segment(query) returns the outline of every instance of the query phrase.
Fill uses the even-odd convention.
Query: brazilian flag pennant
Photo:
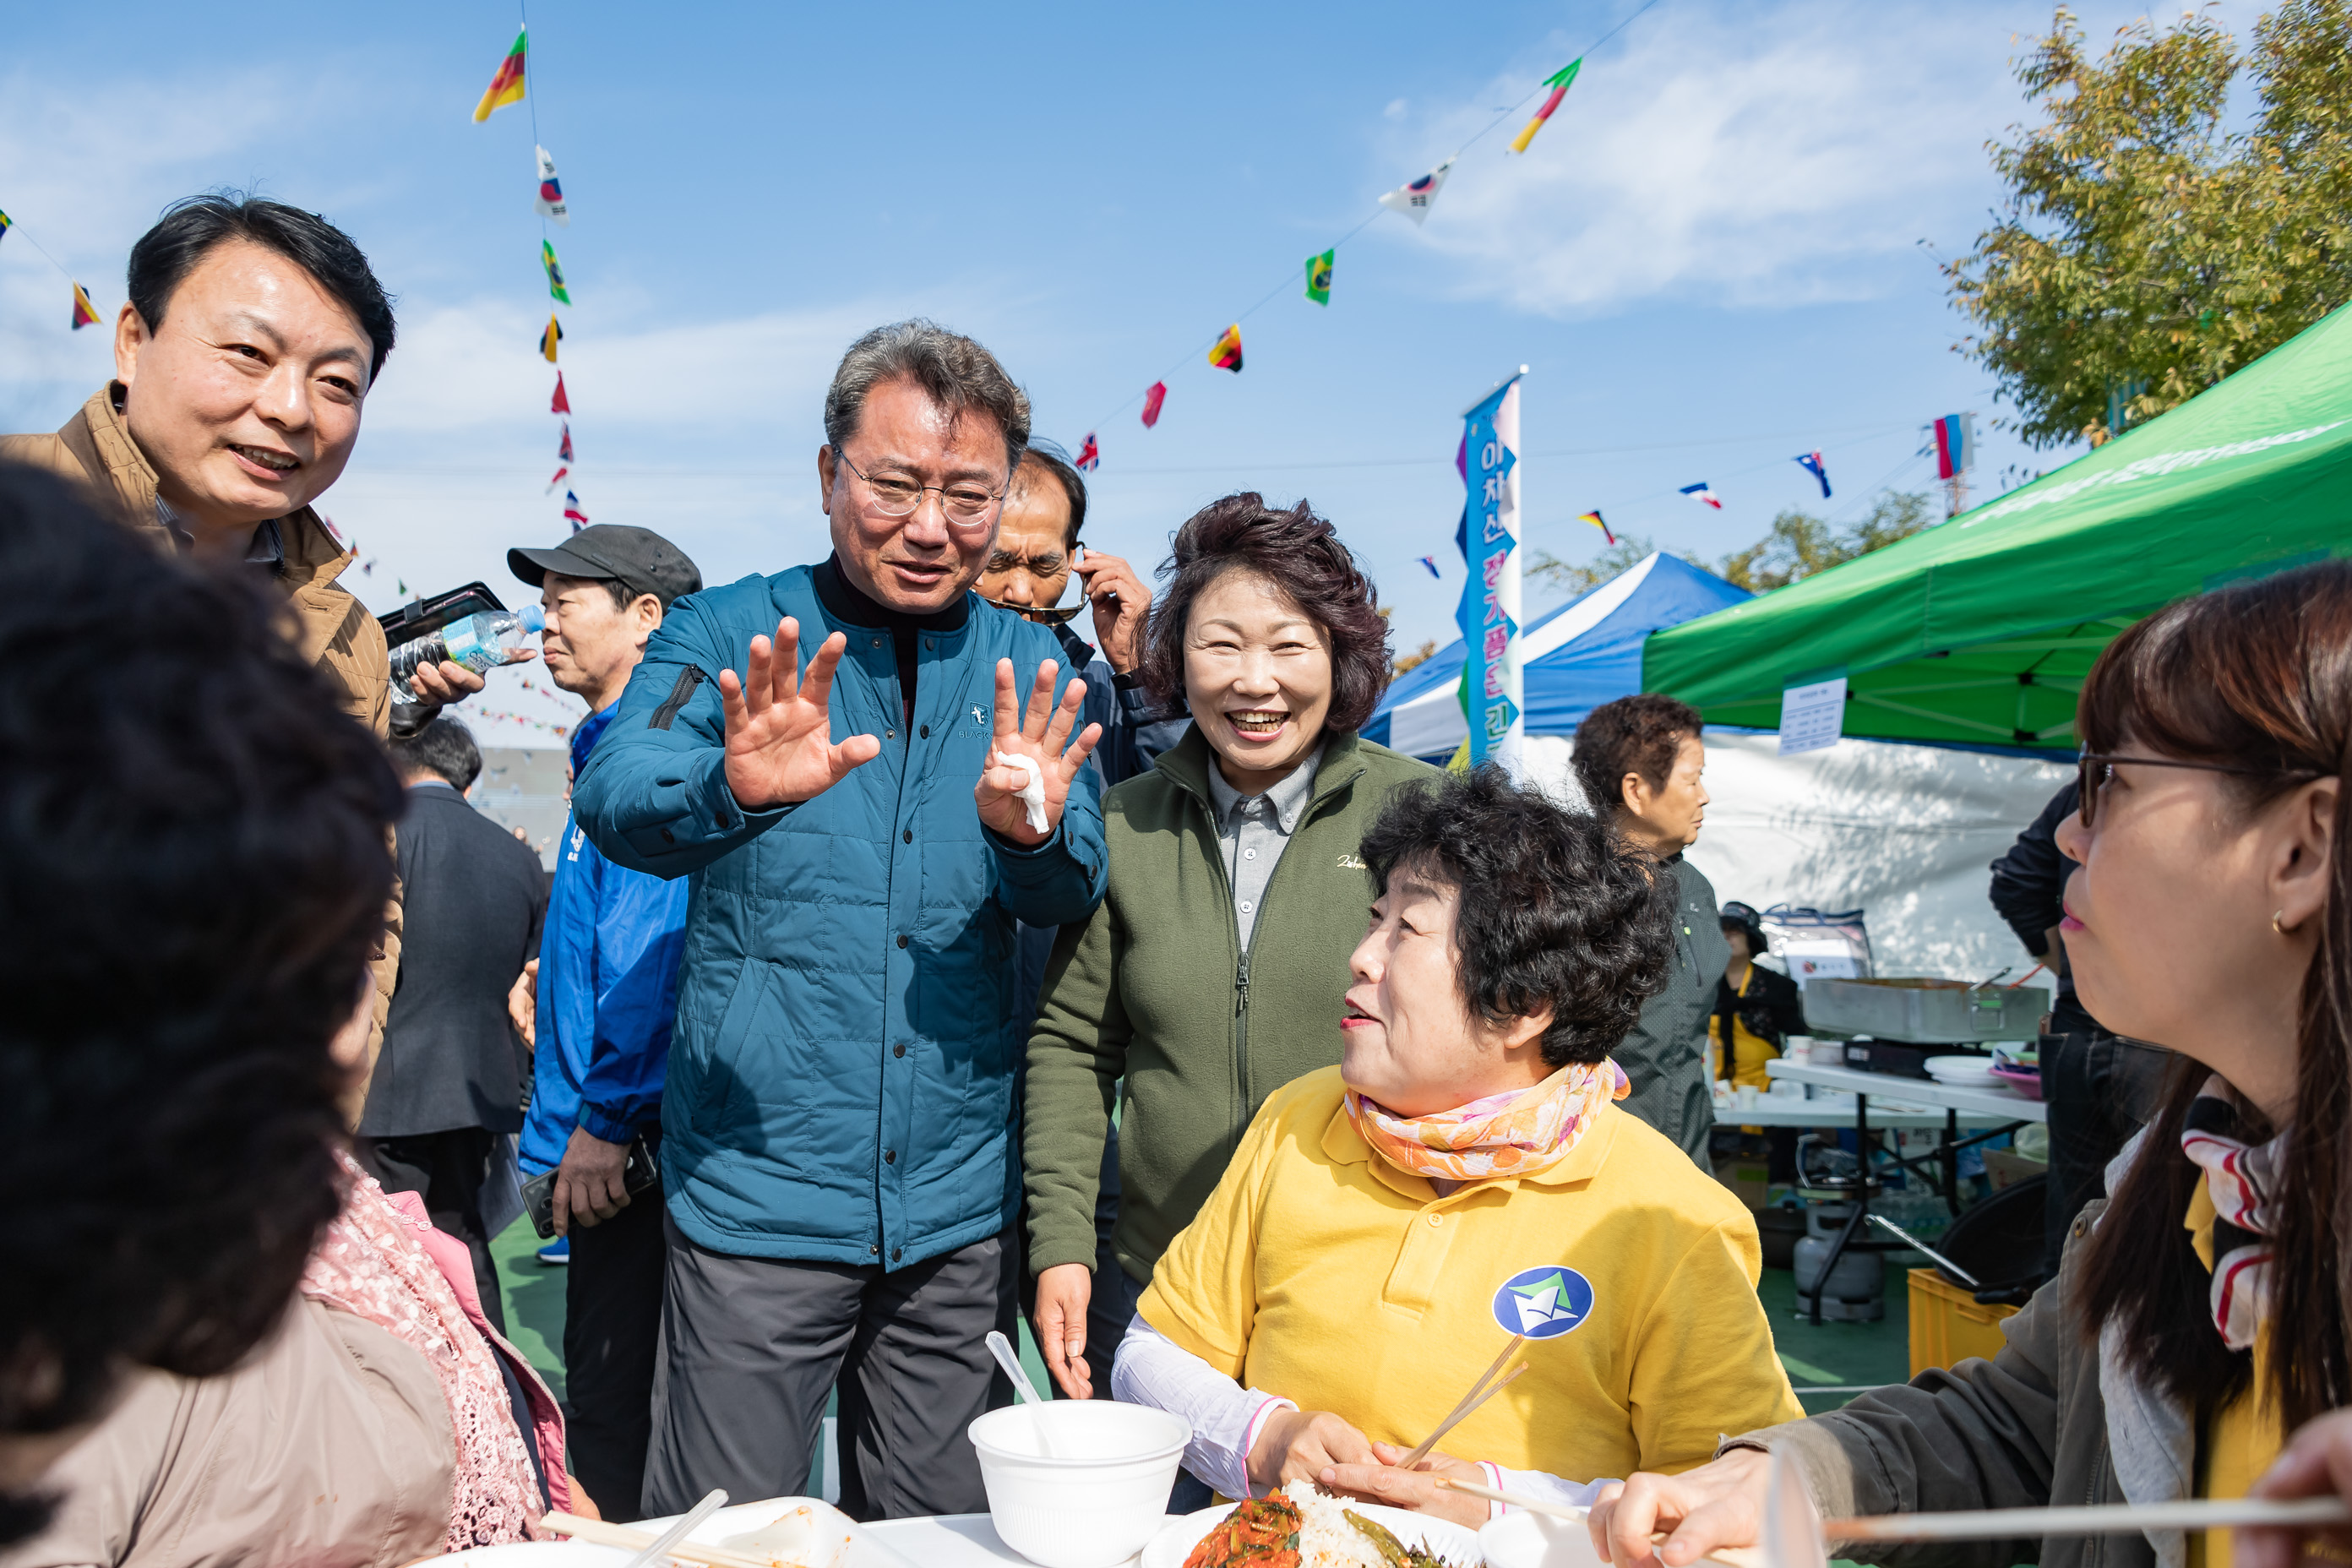
[[[572,304],[563,271],[551,242],[542,239],[542,261],[547,276],[551,296],[559,302],[568,305]]]
[[[1308,258],[1305,264],[1307,297],[1318,304],[1328,306],[1336,251],[1328,248],[1319,255]]]

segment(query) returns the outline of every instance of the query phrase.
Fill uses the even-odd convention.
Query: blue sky
[[[2051,19],[2047,5],[1656,2],[1326,7],[624,6],[539,0],[531,10],[533,101],[474,125],[469,111],[516,30],[512,5],[423,3],[376,8],[247,5],[230,26],[201,9],[133,2],[110,13],[97,48],[86,16],[52,7],[14,16],[0,76],[0,205],[21,226],[0,243],[0,429],[54,428],[111,370],[105,336],[68,331],[68,292],[33,239],[83,281],[110,321],[129,245],[169,199],[216,185],[247,186],[326,213],[357,237],[401,302],[401,341],[369,403],[358,458],[321,505],[379,565],[345,579],[373,605],[480,576],[508,595],[504,549],[562,535],[549,370],[534,349],[547,310],[532,205],[532,123],[558,161],[574,221],[553,232],[577,305],[562,312],[579,494],[593,519],[661,530],[719,582],[824,554],[814,470],[822,391],[845,342],[877,321],[925,313],[986,342],[1032,393],[1040,434],[1103,446],[1088,540],[1150,568],[1192,509],[1235,488],[1314,501],[1374,571],[1403,648],[1452,636],[1460,410],[1523,363],[1528,543],[1578,560],[1601,545],[1580,510],[1713,559],[1761,535],[1779,509],[1819,501],[1790,454],[1822,449],[1847,518],[1883,483],[1921,487],[1920,426],[1943,412],[2000,413],[1927,252],[1964,252],[1999,196],[1983,146],[2023,114],[2008,63]],[[1302,298],[1301,265],[1576,54],[1626,19],[1524,158],[1505,152],[1520,115],[1470,147],[1423,229],[1384,215],[1340,249],[1328,308]],[[1270,290],[1276,297],[1244,321],[1241,376],[1205,364],[1208,341]],[[2055,466],[1988,430],[1979,495],[2005,465]],[[520,694],[505,676],[491,705],[566,719],[577,706]],[[1133,403],[1164,374],[1167,412],[1147,433]],[[2081,5],[2095,43],[2137,10]],[[1725,500],[1718,515],[1674,493],[1703,479]],[[481,723],[486,741],[545,742],[515,726]]]

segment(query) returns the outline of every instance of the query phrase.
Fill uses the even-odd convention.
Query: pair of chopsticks
[[[1503,1374],[1504,1366],[1524,1341],[1524,1335],[1514,1335],[1465,1395],[1431,1435],[1397,1463],[1399,1468],[1411,1469],[1425,1458],[1449,1432],[1528,1369],[1525,1362]]]
[[[2244,1499],[2191,1500],[2156,1504],[2026,1508],[1859,1517],[1827,1521],[1821,1529],[1826,1540],[1842,1542],[1996,1540],[2126,1533],[2150,1530],[2201,1531],[2256,1527],[2319,1528],[2352,1526],[2352,1509],[2339,1497],[2318,1497],[2294,1500]],[[1585,1522],[1591,1510],[1527,1497],[1454,1478],[1440,1478],[1438,1486],[1528,1511],[1575,1522]],[[1703,1559],[1740,1568],[1762,1568],[1765,1559],[1757,1547],[1726,1547]],[[1654,1543],[1667,1539],[1664,1531],[1652,1535]]]
[[[2202,1531],[2254,1527],[2323,1528],[2352,1525],[2352,1508],[2336,1496],[2288,1500],[2250,1498],[2183,1500],[2154,1504],[2029,1508],[1864,1517],[1825,1521],[1822,1532],[1832,1541],[1954,1541],[2109,1534],[2151,1530]]]
[[[638,1552],[656,1542],[656,1534],[626,1526],[585,1518],[559,1510],[548,1513],[541,1522],[550,1531],[588,1542]],[[667,1554],[671,1560],[705,1568],[774,1568],[770,1559],[693,1542],[680,1541],[670,1547]]]

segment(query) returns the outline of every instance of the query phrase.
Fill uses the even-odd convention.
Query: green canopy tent
[[[1708,723],[1777,730],[1783,688],[1846,676],[1846,736],[2071,750],[2076,693],[2097,654],[2116,633],[2165,603],[2228,582],[2352,552],[2352,310],[2340,310],[2188,403],[2029,485],[1917,535],[1774,592],[1649,636],[1643,652],[1643,690],[1671,694],[1698,708]]]

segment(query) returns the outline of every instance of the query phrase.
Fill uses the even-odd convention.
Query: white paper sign
[[[1841,738],[1846,697],[1846,677],[1784,689],[1779,747],[1780,754],[1786,755],[1830,748]]]
[[[1851,948],[1842,942],[1784,942],[1780,956],[1786,961],[1789,974],[1801,986],[1812,978],[1850,979],[1859,977],[1859,965]]]

